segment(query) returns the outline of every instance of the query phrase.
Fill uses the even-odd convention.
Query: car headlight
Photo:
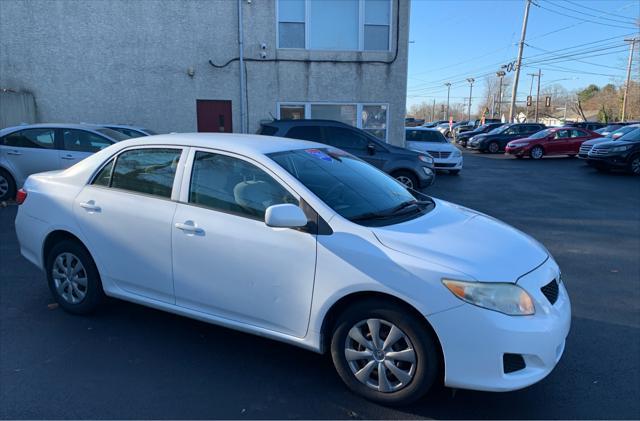
[[[453,152],[452,156],[456,158],[459,157],[463,156],[462,155],[461,151],[457,150]]]
[[[454,295],[463,301],[483,308],[514,316],[531,315],[535,314],[535,308],[531,296],[523,289],[515,284],[509,283],[494,283],[472,282],[444,279],[441,281]]]
[[[620,146],[609,149],[608,153],[623,152],[630,149],[633,145],[623,145],[625,146]]]
[[[420,160],[429,164],[433,164],[434,162],[434,158],[429,155],[422,155],[422,154],[417,157],[420,159]]]

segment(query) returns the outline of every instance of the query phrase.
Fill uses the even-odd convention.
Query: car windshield
[[[363,161],[338,149],[326,148],[314,148],[273,153],[268,156],[298,180],[341,216],[359,224],[370,226],[388,225],[417,217],[432,209],[433,202],[428,196],[415,192],[420,196],[420,200],[402,185],[388,175]]]
[[[625,134],[617,139],[617,141],[639,142],[640,142],[640,127],[639,127]]]
[[[121,141],[125,140],[130,139],[130,137],[120,132],[107,128],[98,128],[100,129],[96,129],[96,131],[116,141]]]
[[[531,139],[540,139],[545,137],[551,134],[552,130],[550,129],[547,129],[540,131],[528,137]]]
[[[427,142],[444,143],[448,143],[448,142],[442,133],[436,130],[406,130],[406,140],[409,141]]]
[[[510,125],[505,125],[498,127],[490,131],[489,134],[497,134],[501,133],[510,127]]]

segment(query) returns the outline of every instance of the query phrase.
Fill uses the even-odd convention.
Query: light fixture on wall
[[[191,78],[193,78],[195,74],[195,71],[193,67],[189,67],[187,70],[187,75]]]

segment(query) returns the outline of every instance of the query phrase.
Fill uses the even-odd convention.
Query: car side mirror
[[[376,152],[376,148],[375,144],[371,142],[367,146],[367,150],[370,155],[374,155]]]
[[[277,205],[273,205],[267,208],[265,214],[265,224],[270,227],[287,228],[298,228],[306,226],[308,222],[307,218],[302,209],[298,206],[291,204],[281,204]]]

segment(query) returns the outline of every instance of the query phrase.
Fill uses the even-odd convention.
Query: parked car
[[[470,138],[476,135],[481,134],[487,133],[505,124],[503,123],[489,123],[479,127],[474,130],[464,132],[454,135],[455,142],[463,147],[467,147],[467,143]]]
[[[152,130],[137,126],[128,125],[112,124],[99,124],[99,125],[119,132],[131,138],[141,137],[146,136],[157,135],[158,133]]]
[[[606,127],[607,125],[606,123],[596,122],[591,122],[587,121],[585,122],[570,122],[565,124],[564,127],[571,127],[587,129],[587,130],[594,131]]]
[[[514,140],[528,137],[537,132],[546,128],[545,124],[529,123],[514,123],[503,125],[485,134],[478,134],[469,139],[466,147],[483,152],[496,153],[504,151],[508,142]]]
[[[640,124],[633,124],[629,125],[623,126],[614,131],[607,134],[607,136],[596,138],[583,142],[580,148],[579,152],[578,157],[582,159],[588,159],[588,154],[592,147],[600,143],[606,142],[617,139],[629,132],[634,130],[640,126]]]
[[[579,152],[582,143],[588,140],[601,137],[600,135],[592,131],[585,129],[569,127],[563,127],[561,128],[550,128],[542,130],[526,138],[514,140],[509,142],[506,147],[506,153],[513,155],[517,158],[521,158],[528,156],[534,159],[539,159],[545,156],[565,155],[576,156]]]
[[[448,120],[437,120],[437,121],[426,123],[424,123],[422,127],[429,128],[434,128],[439,125],[442,124],[447,123],[448,125]]]
[[[85,314],[95,309],[106,295],[295,345],[320,353],[329,352],[339,376],[353,392],[381,404],[405,404],[420,398],[441,378],[448,387],[503,392],[527,387],[548,376],[562,356],[571,321],[571,306],[558,266],[547,250],[530,236],[478,212],[405,189],[386,174],[350,154],[318,143],[251,135],[197,134],[149,136],[120,142],[84,160],[71,170],[30,176],[20,192],[15,227],[22,255],[42,270],[57,304],[67,312]],[[233,343],[219,343],[215,346],[234,347]]]
[[[450,143],[438,130],[425,128],[405,128],[406,139],[405,139],[407,148],[428,154],[433,157],[435,169],[440,170],[448,170],[450,174],[458,174],[462,168],[463,160],[460,150]]]
[[[468,121],[461,121],[459,122],[455,122],[450,126],[448,122],[437,126],[437,129],[446,137],[451,137],[452,135],[452,131],[454,130],[458,127],[463,125],[468,124]]]
[[[635,128],[634,130],[627,133],[616,140],[612,140],[595,145],[588,153],[588,163],[601,171],[608,171],[612,169],[624,169],[635,175],[640,175],[640,128]]]
[[[486,118],[483,124],[483,119],[470,120],[467,124],[463,125],[457,127],[452,130],[454,141],[459,134],[465,132],[472,131],[483,125],[494,123],[501,123],[501,119]]]
[[[16,193],[30,174],[69,167],[93,153],[118,141],[129,139],[124,135],[107,128],[82,124],[75,125],[57,124],[33,124],[11,127],[0,130],[0,201],[14,198]]]
[[[431,185],[435,180],[434,159],[426,153],[421,153],[386,143],[365,131],[337,121],[327,120],[308,119],[306,120],[276,120],[262,124],[259,134],[320,142],[346,151],[386,172],[410,188],[423,188]]]

